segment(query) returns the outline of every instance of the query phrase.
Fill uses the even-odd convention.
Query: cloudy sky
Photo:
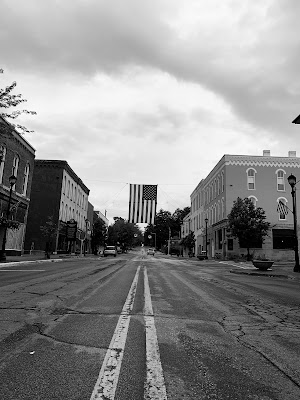
[[[205,177],[224,154],[238,154],[261,155],[264,149],[271,149],[271,155],[286,156],[289,150],[295,150],[300,157],[300,126],[290,123],[300,112],[300,0],[72,0],[0,0],[0,67],[5,71],[0,76],[1,88],[17,80],[16,92],[20,92],[28,100],[26,107],[37,112],[37,116],[30,116],[19,120],[35,131],[24,136],[35,148],[37,159],[65,159],[90,190],[90,202],[111,219],[115,216],[128,217],[129,183],[158,184],[158,207],[170,211],[190,205],[190,194],[201,179]]]

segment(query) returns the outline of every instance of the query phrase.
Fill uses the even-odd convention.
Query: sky
[[[300,157],[300,126],[290,123],[300,112],[300,0],[105,0],[0,0],[0,67],[5,71],[0,76],[0,87],[5,87],[13,81],[18,82],[14,93],[21,93],[27,99],[26,108],[37,112],[36,116],[24,116],[17,121],[35,132],[25,134],[25,138],[36,150],[36,159],[65,159],[90,190],[89,200],[96,210],[106,213],[110,221],[116,216],[128,219],[129,184],[158,184],[158,209],[173,211],[190,205],[190,195],[201,179],[205,178],[224,154],[249,155],[262,155],[264,150],[270,150],[272,156],[287,156],[289,150],[295,150]]]

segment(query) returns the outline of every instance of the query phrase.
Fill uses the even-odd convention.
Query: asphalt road
[[[299,281],[280,278],[232,274],[230,265],[217,262],[180,259],[159,254],[152,257],[138,251],[112,258],[70,260],[58,263],[24,264],[17,266],[0,268],[0,399],[10,400],[97,399],[139,400],[146,399],[229,399],[296,400],[300,398],[300,346]]]

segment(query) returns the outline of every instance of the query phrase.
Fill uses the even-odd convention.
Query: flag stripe
[[[130,184],[129,203],[129,216],[128,221],[132,223],[154,223],[154,218],[156,213],[157,197],[157,185],[142,185]]]

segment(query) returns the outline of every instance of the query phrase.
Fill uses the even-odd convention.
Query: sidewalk
[[[19,263],[29,263],[50,262],[60,262],[67,259],[74,258],[83,258],[85,257],[82,255],[83,256],[77,255],[71,255],[67,254],[55,255],[51,254],[51,258],[49,259],[44,256],[46,255],[34,255],[24,254],[26,255],[16,256],[8,256],[6,257],[6,261],[0,262],[0,268],[4,266],[15,265]],[[91,257],[95,258],[99,257],[92,254],[86,254],[85,258],[92,258]]]
[[[251,262],[233,262],[229,263],[236,268],[230,270],[231,273],[261,276],[275,277],[296,280],[300,282],[300,273],[293,271],[295,263],[294,261],[288,261],[286,262],[274,262],[271,268],[266,271],[262,271],[254,267]]]

